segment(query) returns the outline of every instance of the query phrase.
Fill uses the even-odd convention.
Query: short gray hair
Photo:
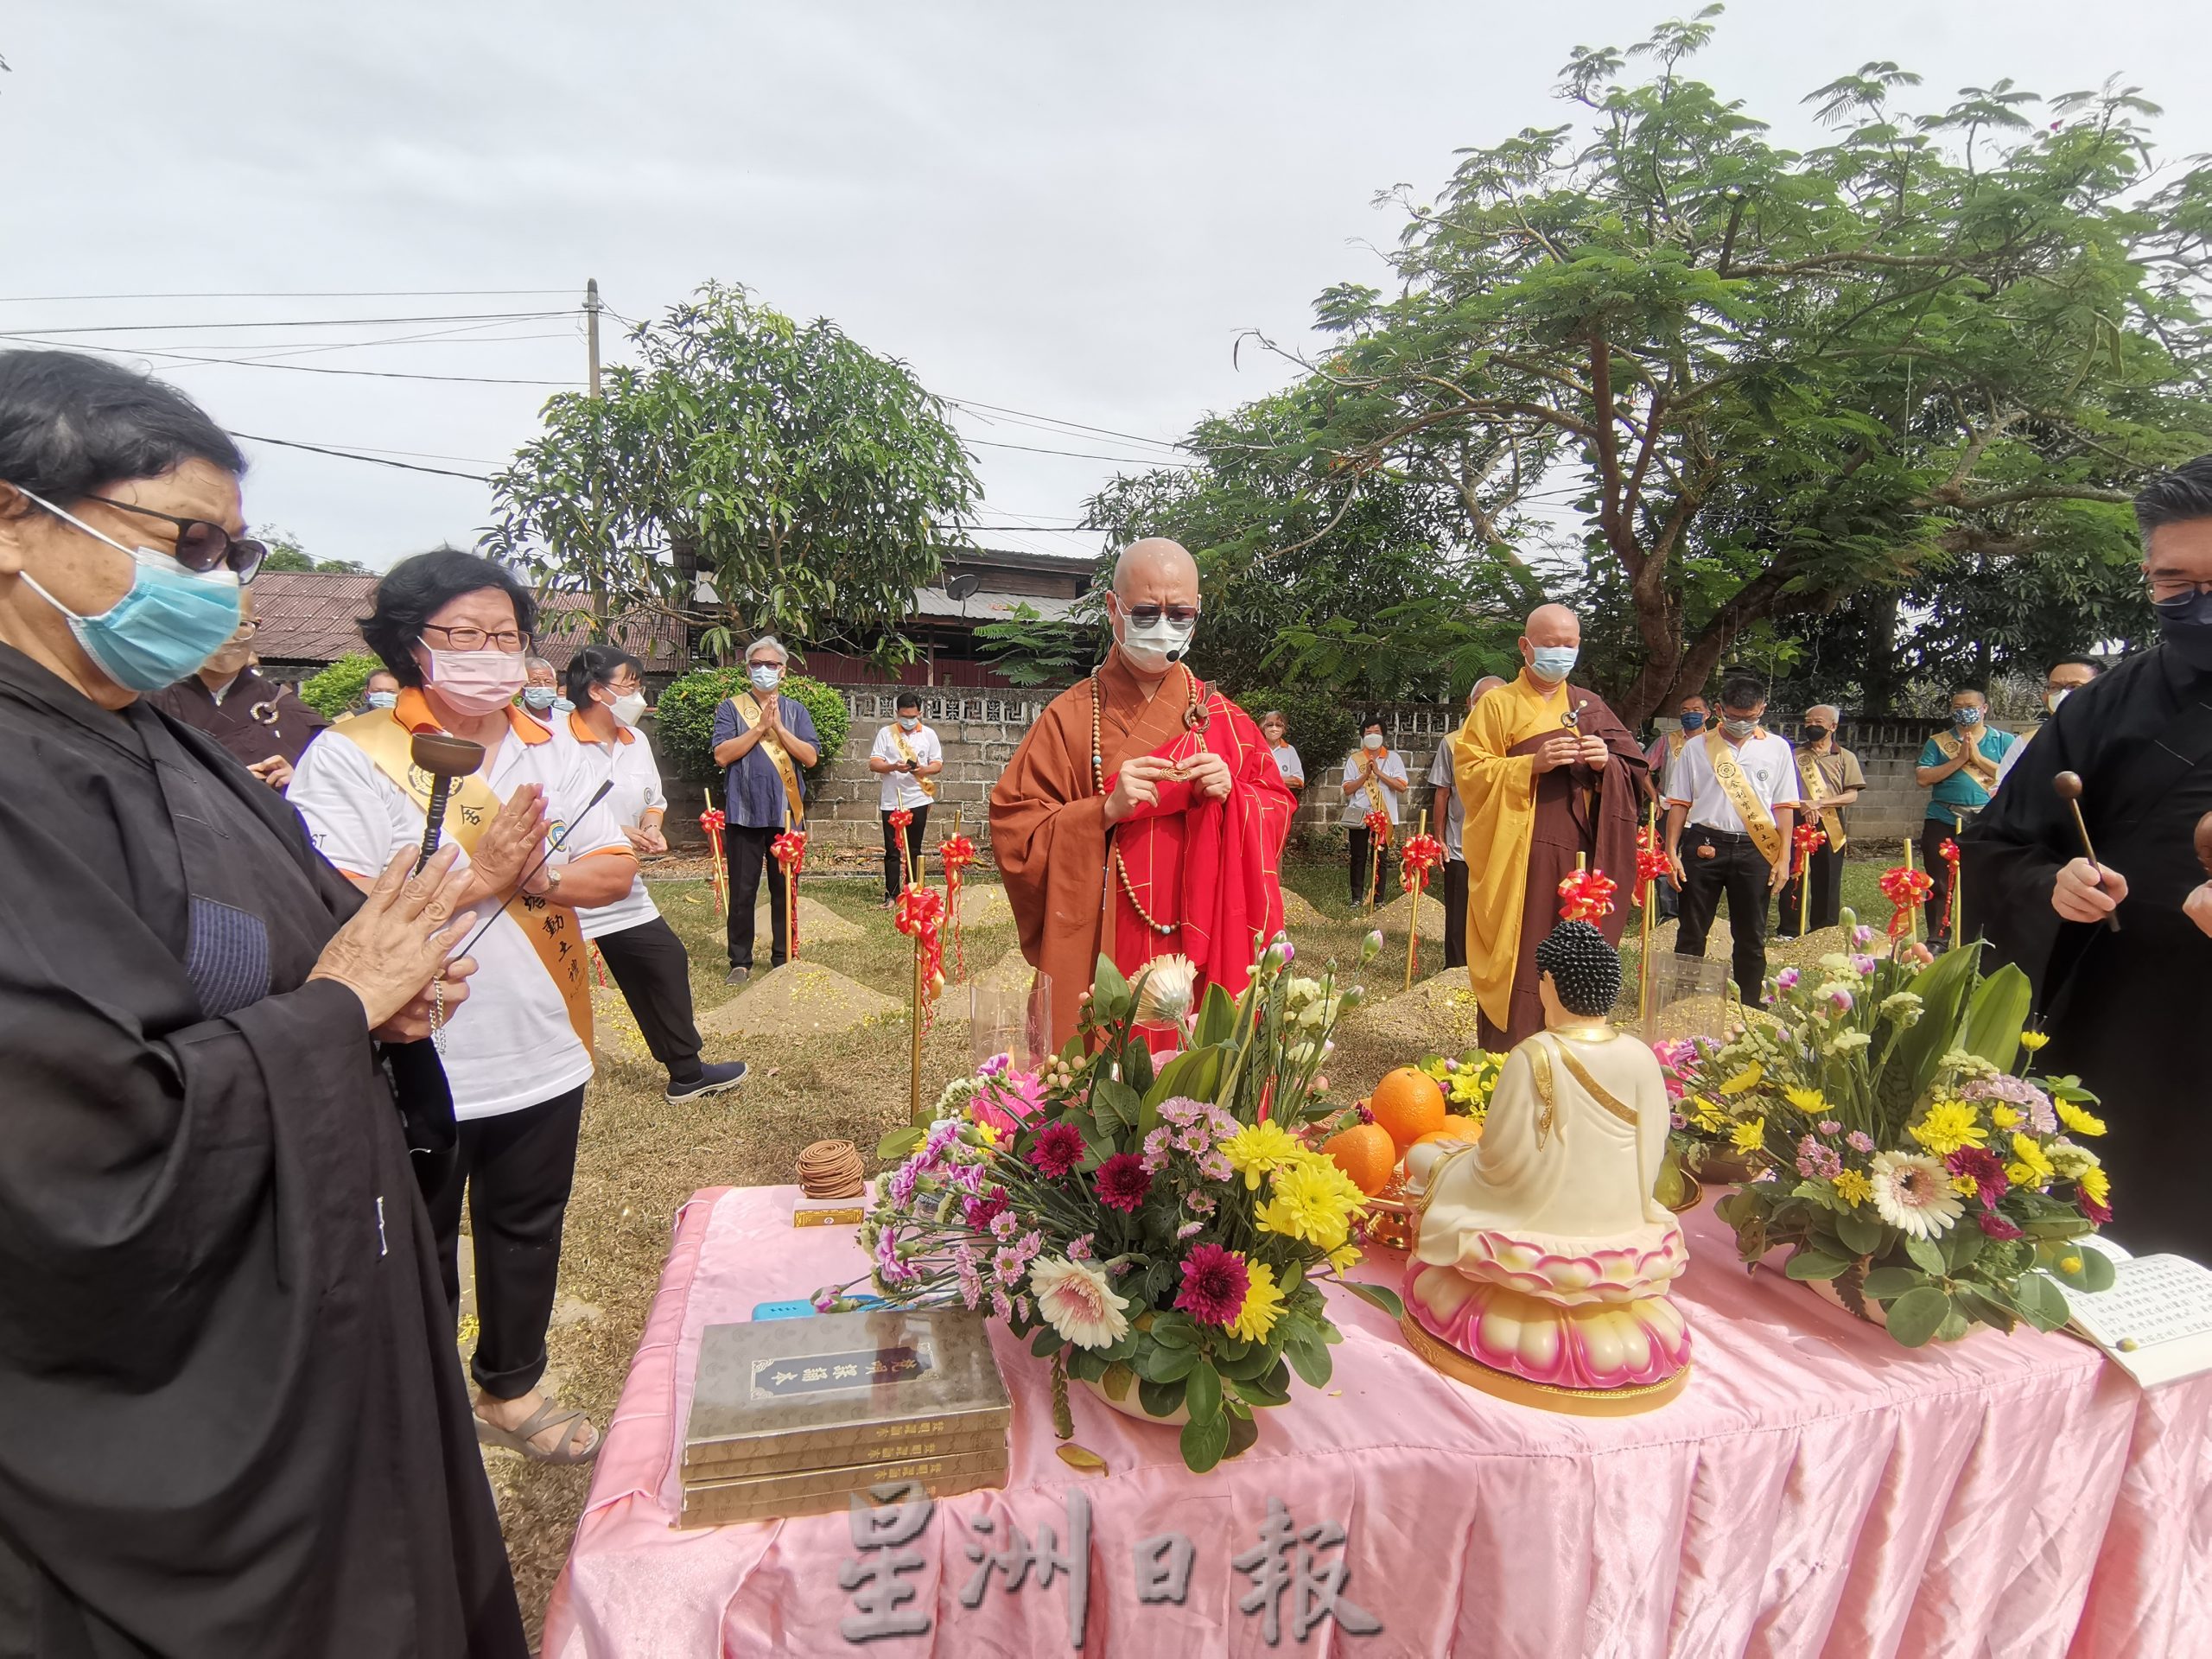
[[[525,673],[541,669],[557,675],[557,671],[550,660],[541,656],[532,654],[524,657]]]
[[[788,653],[783,645],[772,634],[763,634],[749,644],[745,652],[745,659],[749,665],[754,655],[765,646],[774,652],[779,663],[788,664]]]

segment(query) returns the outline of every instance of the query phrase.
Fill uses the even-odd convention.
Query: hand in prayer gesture
[[[480,836],[471,856],[480,894],[506,894],[536,856],[547,832],[542,791],[537,785],[523,785],[507,800]]]
[[[327,942],[308,977],[342,982],[360,1000],[371,1034],[398,1041],[418,1040],[429,1033],[430,982],[442,972],[444,1007],[448,1014],[467,995],[466,980],[476,966],[470,957],[447,963],[446,957],[476,920],[474,912],[454,912],[470,875],[455,868],[461,849],[450,843],[435,853],[419,874],[409,874],[416,853],[410,849],[397,855],[369,890],[362,907]]]

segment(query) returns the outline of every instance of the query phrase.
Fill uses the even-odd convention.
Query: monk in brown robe
[[[1106,605],[1115,642],[1104,662],[1083,682],[1056,697],[1022,741],[989,798],[992,845],[1014,916],[1024,957],[1039,974],[1032,1008],[1049,982],[1051,1043],[1056,1051],[1069,1040],[1102,952],[1131,978],[1155,958],[1180,953],[1197,967],[1197,995],[1212,982],[1241,994],[1258,944],[1282,926],[1279,857],[1295,805],[1266,741],[1247,713],[1194,676],[1185,661],[1200,612],[1198,569],[1187,551],[1172,541],[1148,537],[1121,553]]]
[[[1597,693],[1569,683],[1580,647],[1580,620],[1567,607],[1548,603],[1529,613],[1520,644],[1522,674],[1477,702],[1454,741],[1455,779],[1464,808],[1462,842],[1468,864],[1466,957],[1471,986],[1479,1001],[1481,1040],[1487,1049],[1508,1049],[1544,1027],[1534,948],[1560,921],[1559,884],[1583,861],[1620,884],[1612,911],[1596,924],[1618,945],[1636,872],[1635,837],[1649,764],[1642,749]]]

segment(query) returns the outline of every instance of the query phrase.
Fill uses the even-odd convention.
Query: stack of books
[[[885,1309],[709,1326],[704,1330],[682,1460],[683,1505],[678,1526],[691,1528],[842,1510],[851,1497],[879,1484],[913,1481],[938,1497],[1005,1483],[1011,1405],[980,1314],[960,1309]]]

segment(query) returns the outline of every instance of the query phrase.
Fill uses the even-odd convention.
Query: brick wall
[[[963,830],[982,845],[988,846],[987,797],[1023,735],[1040,715],[1054,693],[921,687],[923,720],[938,732],[947,763],[938,779],[938,810],[931,812],[931,841],[950,833],[953,806],[961,808]],[[867,769],[867,757],[877,730],[894,718],[895,692],[881,686],[842,686],[853,721],[844,754],[820,780],[814,798],[811,823],[825,847],[870,848],[880,844],[879,779]],[[1915,833],[1924,813],[1926,795],[1911,776],[1921,746],[1942,721],[1898,719],[1849,726],[1844,734],[1867,776],[1868,788],[1853,816],[1853,836],[1870,841]],[[1459,728],[1459,712],[1442,706],[1411,703],[1383,707],[1387,740],[1404,758],[1415,786],[1404,799],[1408,824],[1431,798],[1424,780],[1441,737]],[[1337,785],[1344,756],[1306,753],[1309,784],[1294,823],[1298,830],[1325,837],[1341,818],[1343,797]],[[695,812],[671,813],[679,834],[688,837]],[[1785,735],[1795,735],[1795,726],[1777,726]]]

